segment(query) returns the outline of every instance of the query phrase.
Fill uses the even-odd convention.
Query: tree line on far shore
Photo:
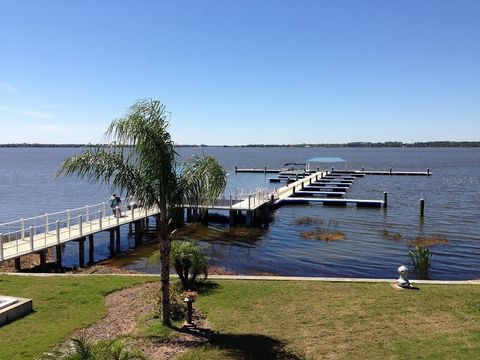
[[[432,141],[407,143],[395,141],[390,141],[386,142],[350,142],[346,143],[316,144],[311,143],[293,144],[259,144],[237,145],[216,145],[194,144],[176,144],[175,147],[257,147],[261,148],[274,147],[287,147],[291,148],[300,147],[325,147],[323,148],[336,147],[365,148],[400,147],[399,148],[407,147],[412,148],[435,147],[460,147],[467,148],[480,147],[480,141]],[[9,144],[0,144],[0,148],[76,148],[93,146],[98,147],[111,147],[111,144],[52,144],[30,143],[13,143]]]

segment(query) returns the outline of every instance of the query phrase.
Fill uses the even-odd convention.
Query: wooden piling
[[[388,204],[388,196],[387,192],[384,192],[384,205],[382,205],[386,208]]]
[[[84,250],[85,244],[85,238],[83,237],[78,240],[79,248],[79,267],[81,268],[85,266],[85,248]]]
[[[43,250],[39,252],[40,262],[40,268],[43,273],[46,269],[47,259],[47,250]]]
[[[143,233],[141,227],[141,222],[139,221],[135,221],[135,246],[138,246],[142,244],[143,240]]]
[[[21,271],[21,264],[20,257],[16,258],[15,258],[14,262],[15,266],[15,270],[17,271]]]
[[[109,231],[110,235],[110,242],[109,247],[110,251],[110,255],[112,258],[115,254],[115,233],[114,229],[112,229]]]
[[[88,236],[89,246],[89,257],[88,264],[92,265],[94,262],[94,239],[93,234],[91,234]]]
[[[420,217],[422,217],[423,219],[424,215],[424,200],[422,197],[420,200]]]
[[[62,267],[62,245],[57,245],[55,246],[56,254],[56,265],[57,269],[61,269]]]
[[[119,226],[115,228],[116,235],[115,238],[116,242],[115,249],[115,253],[118,254],[120,253],[120,242],[121,238],[120,233],[120,226]]]

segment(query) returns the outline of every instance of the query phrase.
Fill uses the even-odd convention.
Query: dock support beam
[[[91,266],[94,262],[94,239],[93,234],[91,234],[88,236],[89,244],[89,260],[88,262]]]
[[[113,257],[115,253],[115,233],[114,229],[112,229],[108,232],[110,232],[110,247],[109,245],[110,251],[110,256]]]
[[[39,252],[40,262],[40,269],[43,273],[46,270],[47,254],[46,250],[43,250]]]
[[[14,262],[15,264],[15,270],[17,271],[21,271],[21,263],[20,258],[15,258]]]
[[[141,245],[143,241],[141,240],[143,239],[142,234],[142,225],[141,221],[135,221],[135,246],[137,246]]]
[[[80,268],[84,267],[85,263],[85,238],[83,237],[78,240],[79,246],[79,266]]]
[[[58,270],[62,269],[62,245],[57,245],[55,246],[56,254],[56,266]]]
[[[115,230],[116,235],[115,238],[116,238],[115,253],[118,254],[120,253],[120,242],[121,238],[120,233],[120,226],[117,226]]]
[[[254,211],[247,211],[246,214],[246,226],[249,227],[253,227],[254,223]]]

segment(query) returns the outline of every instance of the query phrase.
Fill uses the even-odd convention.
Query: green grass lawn
[[[106,315],[105,296],[109,293],[136,284],[148,281],[158,281],[158,278],[126,277],[107,276],[101,277],[36,277],[10,276],[2,275],[0,279],[0,294],[34,299],[33,300],[34,313],[4,326],[0,327],[0,359],[17,360],[33,359],[44,352],[53,349],[71,335],[74,330],[85,327],[98,321]]]
[[[404,291],[396,290],[386,283],[359,283],[228,281],[219,281],[218,286],[199,298],[196,304],[206,315],[213,329],[219,332],[207,346],[189,352],[180,359],[274,359],[278,358],[293,359],[299,358],[316,359],[332,358],[369,359],[457,358],[469,359],[480,358],[480,285],[453,286],[421,285],[419,291]]]
[[[205,313],[214,332],[208,345],[189,351],[180,359],[308,359],[341,358],[362,359],[462,358],[467,359],[480,358],[480,285],[456,286],[421,285],[419,291],[399,291],[384,283],[346,283],[267,281],[215,281],[197,300],[195,305]],[[104,296],[117,289],[147,281],[158,281],[157,278],[111,276],[93,277],[34,277],[0,276],[0,294],[33,298],[35,313],[0,328],[0,359],[32,359],[43,352],[54,348],[78,329],[99,321],[106,313]]]

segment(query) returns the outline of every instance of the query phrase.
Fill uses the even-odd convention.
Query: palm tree
[[[182,165],[177,165],[174,144],[168,131],[169,122],[167,118],[169,113],[161,102],[149,99],[136,102],[129,110],[126,116],[113,121],[107,129],[105,136],[112,146],[108,148],[100,147],[88,148],[78,155],[67,158],[62,164],[58,174],[69,175],[76,175],[93,183],[107,184],[122,191],[127,196],[133,196],[140,207],[157,207],[159,211],[156,230],[160,241],[162,309],[162,322],[166,325],[170,325],[169,287],[171,236],[176,226],[174,219],[183,204],[200,205],[220,194],[226,186],[226,173],[214,158],[207,156],[194,157]]]

